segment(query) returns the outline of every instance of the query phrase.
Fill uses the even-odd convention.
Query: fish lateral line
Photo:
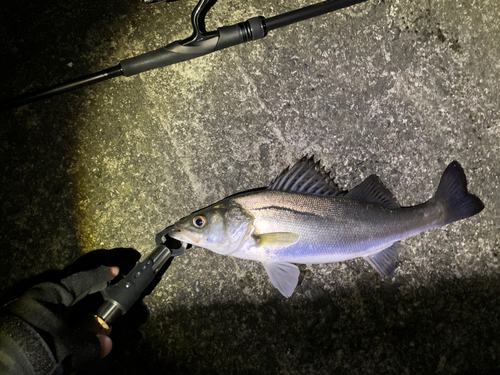
[[[258,212],[273,211],[273,210],[278,211],[283,211],[291,213],[299,213],[307,216],[318,217],[322,217],[316,213],[312,212],[308,212],[303,210],[294,209],[286,207],[273,205],[273,206],[255,208],[250,211]]]

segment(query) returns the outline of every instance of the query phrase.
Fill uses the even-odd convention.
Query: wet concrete
[[[500,127],[499,3],[492,1],[376,1],[274,31],[263,40],[235,47],[198,59],[129,78],[120,78],[0,114],[2,188],[1,241],[1,291],[5,291],[20,280],[48,269],[61,269],[87,251],[132,246],[145,255],[154,247],[154,235],[180,217],[235,192],[266,185],[284,168],[307,153],[320,158],[342,188],[350,189],[372,173],[378,174],[402,205],[418,204],[432,196],[444,167],[455,158],[465,167],[470,189],[484,201],[486,208],[479,216],[405,240],[394,279],[379,278],[361,259],[335,264],[303,265],[300,284],[291,298],[284,299],[269,281],[261,265],[193,248],[174,262],[152,295],[114,327],[115,350],[94,373],[118,372],[134,374],[149,371],[161,373],[360,374],[494,373],[500,371],[499,229]],[[189,36],[189,19],[195,0],[147,6],[137,1],[59,1],[34,3],[23,0],[0,5],[0,82],[2,99],[116,65],[119,61]],[[315,2],[311,1],[220,1],[208,16],[207,29],[236,23],[257,15],[268,17]]]

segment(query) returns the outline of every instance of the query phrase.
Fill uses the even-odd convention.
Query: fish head
[[[222,201],[204,209],[195,212],[183,218],[174,224],[176,229],[168,235],[182,242],[186,242],[196,246],[202,247],[222,255],[228,255],[240,249],[243,244],[246,240],[254,231],[253,223],[254,219],[252,215],[238,204],[230,201]]]

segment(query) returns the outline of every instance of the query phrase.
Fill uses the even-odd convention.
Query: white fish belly
[[[325,241],[321,241],[323,238],[313,237],[315,233],[310,233],[298,233],[300,237],[296,244],[285,246],[276,245],[258,246],[252,238],[246,241],[240,250],[230,255],[237,257],[265,262],[279,261],[284,262],[312,264],[313,263],[323,263],[338,262],[369,255],[377,252],[387,247],[391,244],[399,240],[399,236],[393,237],[377,238],[351,243],[339,240],[331,237]],[[282,226],[283,231],[297,233],[297,231],[293,232],[293,228],[287,228],[287,226]]]

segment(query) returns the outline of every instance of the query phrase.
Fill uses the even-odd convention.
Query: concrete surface
[[[471,189],[487,206],[479,216],[405,240],[394,279],[382,279],[360,260],[331,264],[301,266],[301,283],[292,297],[285,300],[269,281],[261,265],[193,248],[174,262],[154,292],[114,330],[115,351],[93,373],[268,374],[500,374],[500,275],[499,271],[500,95],[500,3],[496,1],[438,0],[373,0],[361,5],[271,32],[266,38],[171,67],[128,78],[120,78],[0,114],[1,154],[1,291],[5,291],[23,278],[67,265],[84,253],[98,248],[133,247],[146,255],[154,246],[154,234],[181,217],[233,193],[266,185],[284,168],[306,154],[316,154],[332,172],[341,187],[350,189],[372,173],[378,174],[403,205],[417,204],[432,196],[444,167],[455,158],[464,166]],[[21,0],[0,5],[0,82],[2,99],[110,67],[125,59],[191,35],[189,17],[196,0],[147,6],[135,0],[29,2]],[[209,30],[260,15],[268,17],[315,2],[310,0],[220,0],[208,16]]]

